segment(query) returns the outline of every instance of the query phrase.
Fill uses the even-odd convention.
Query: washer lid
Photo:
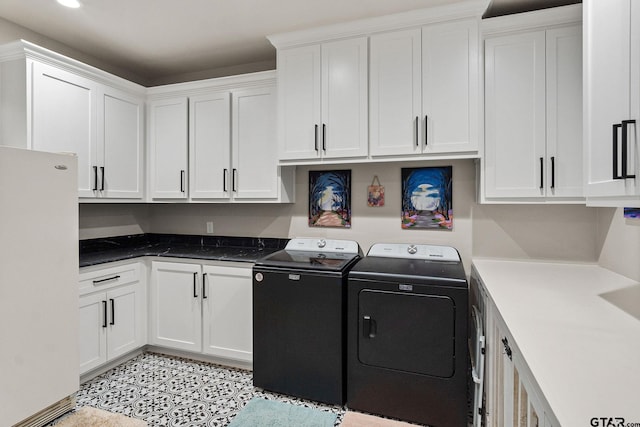
[[[449,246],[445,246],[421,244],[378,243],[376,243],[369,249],[368,256],[391,258],[418,259],[427,260],[450,261],[460,262],[460,257],[456,249]]]
[[[360,257],[358,253],[339,253],[311,251],[288,250],[284,249],[262,258],[256,261],[255,266],[262,266],[276,267],[284,269],[300,269],[313,270],[336,271],[342,271],[351,265]]]

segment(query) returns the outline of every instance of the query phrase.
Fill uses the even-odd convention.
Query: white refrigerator
[[[75,394],[79,388],[78,309],[78,227],[77,160],[74,155],[54,154],[0,146],[0,425],[41,426],[75,406]]]

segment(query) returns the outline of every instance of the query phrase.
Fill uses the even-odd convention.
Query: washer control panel
[[[284,250],[291,251],[306,251],[317,252],[338,253],[359,254],[359,247],[357,242],[348,240],[341,240],[318,238],[320,239],[308,238],[293,238],[287,244]]]
[[[455,248],[447,246],[419,244],[377,243],[370,248],[367,256],[394,258],[419,259],[429,260],[450,261],[460,262],[460,256]]]

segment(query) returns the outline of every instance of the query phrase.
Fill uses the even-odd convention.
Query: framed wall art
[[[385,202],[385,188],[380,182],[377,175],[374,175],[371,185],[367,189],[367,205],[370,207],[380,207],[384,206]]]
[[[310,227],[334,227],[351,228],[351,170],[334,170],[332,171],[309,171],[309,213],[308,218]]]
[[[402,196],[402,214],[401,225],[403,229],[442,229],[451,230],[453,226],[452,187],[452,166],[439,167],[401,168]]]

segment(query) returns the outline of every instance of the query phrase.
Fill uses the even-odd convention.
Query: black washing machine
[[[348,311],[347,408],[437,427],[461,427],[467,425],[469,408],[468,401],[468,298],[469,289],[462,263],[456,249],[444,246],[397,244],[377,244],[372,246],[367,256],[349,272]]]
[[[285,249],[258,260],[253,269],[253,382],[256,387],[301,398],[333,404],[344,404],[346,391],[346,299],[348,272],[361,257],[362,252],[355,241],[295,238],[290,241]]]

